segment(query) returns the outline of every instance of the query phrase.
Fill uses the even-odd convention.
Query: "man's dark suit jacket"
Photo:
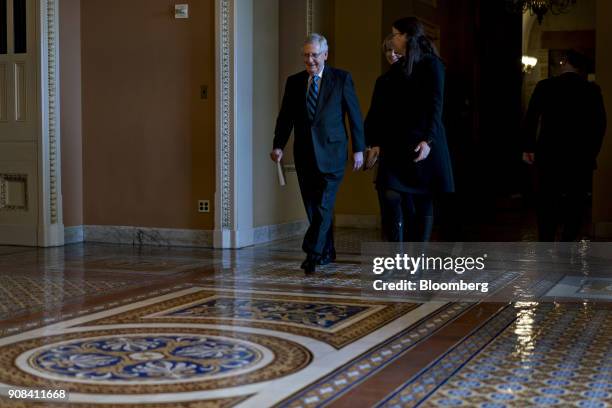
[[[306,70],[287,78],[281,109],[277,119],[273,147],[284,150],[293,128],[295,137],[294,146],[294,157],[297,170],[312,168],[313,164],[320,173],[328,173],[341,174],[344,170],[347,158],[347,148],[348,138],[344,120],[345,114],[348,118],[351,131],[353,152],[364,152],[365,146],[362,117],[350,73],[325,65],[319,92],[316,112],[312,124],[308,117],[306,103],[309,75]]]
[[[571,188],[585,187],[596,166],[596,158],[600,150],[606,126],[606,115],[600,88],[575,73],[566,73],[557,77],[543,80],[537,84],[530,101],[525,121],[525,131],[524,152],[535,152],[535,163],[538,169],[554,176],[560,182]],[[573,182],[579,185],[570,186]],[[538,138],[538,125],[540,129]]]

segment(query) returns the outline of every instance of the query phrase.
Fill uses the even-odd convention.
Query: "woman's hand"
[[[366,161],[365,170],[369,170],[374,167],[378,159],[378,157],[380,153],[380,149],[378,146],[374,146],[367,150],[366,155]]]
[[[419,153],[418,157],[413,161],[415,162],[419,162],[426,159],[430,153],[431,149],[428,143],[424,141],[422,141],[417,146],[415,150],[415,152]]]

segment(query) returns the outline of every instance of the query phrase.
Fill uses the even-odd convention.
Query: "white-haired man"
[[[333,239],[332,216],[337,191],[344,174],[348,151],[348,138],[344,120],[346,116],[350,125],[353,156],[353,170],[357,170],[363,166],[363,152],[365,147],[362,116],[351,76],[348,72],[324,65],[328,55],[328,46],[325,37],[319,34],[314,33],[307,37],[302,48],[305,70],[289,77],[286,82],[282,104],[277,120],[271,156],[273,161],[280,161],[293,128],[295,137],[294,144],[294,159],[303,201],[310,224],[302,246],[307,255],[302,267],[306,273],[315,272],[316,266],[332,262],[336,256]]]

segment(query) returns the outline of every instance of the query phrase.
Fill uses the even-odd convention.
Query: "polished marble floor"
[[[612,280],[604,275],[565,275],[558,279],[533,281],[547,301],[430,301],[372,296],[362,291],[360,243],[379,240],[379,231],[341,229],[337,231],[338,262],[319,269],[316,274],[305,276],[298,266],[302,258],[299,238],[233,251],[186,248],[140,247],[88,243],[50,249],[0,247],[0,407],[344,407],[519,407],[542,406],[577,407],[612,407]],[[10,398],[9,391],[64,390],[67,398],[51,400]],[[501,291],[522,279],[511,270],[497,282]]]

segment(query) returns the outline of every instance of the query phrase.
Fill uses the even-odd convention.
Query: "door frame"
[[[252,40],[253,29],[252,14],[254,0],[215,0],[215,30],[216,128],[215,132],[216,160],[215,225],[213,243],[215,248],[239,248],[252,245],[254,241],[253,214],[253,162],[252,153],[253,113]]]
[[[27,31],[28,42],[34,55],[28,71],[32,74],[26,74],[29,81],[26,98],[32,98],[27,107],[32,110],[27,116],[32,116],[34,122],[31,137],[26,143],[13,143],[15,151],[8,153],[7,158],[14,152],[18,159],[14,162],[5,159],[6,165],[0,177],[0,206],[11,212],[4,217],[8,222],[0,225],[0,239],[2,244],[34,246],[54,246],[63,245],[64,241],[61,183],[59,64],[59,41],[58,0],[28,0],[26,4],[29,19]],[[10,183],[16,181],[24,185],[23,198],[27,205],[14,207],[11,203]],[[30,167],[26,174],[22,168],[21,162],[26,157]],[[15,214],[15,223],[11,225],[12,214]],[[23,211],[30,214],[23,218]]]

